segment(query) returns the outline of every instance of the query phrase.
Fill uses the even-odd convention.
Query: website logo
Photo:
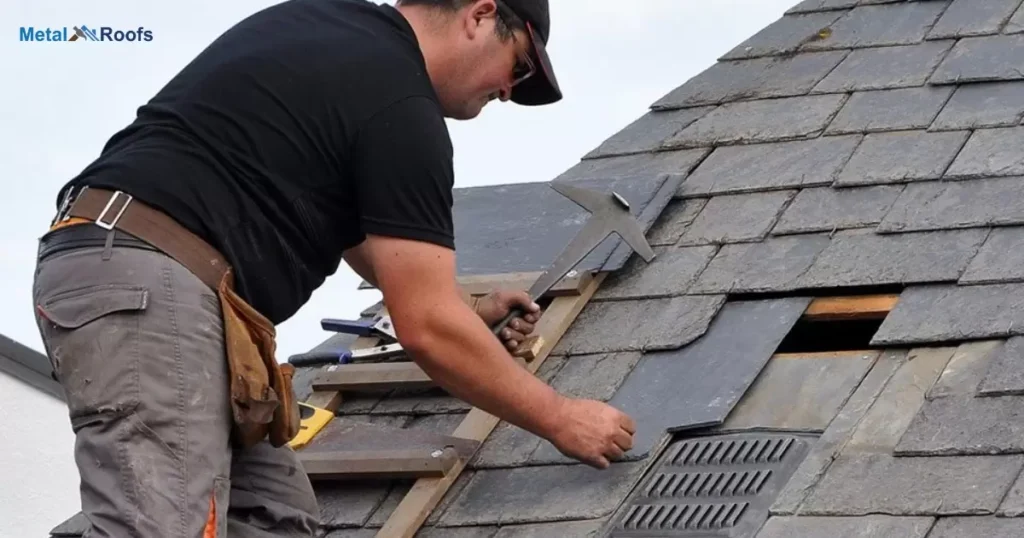
[[[148,42],[153,40],[153,31],[140,27],[126,30],[105,26],[94,29],[82,24],[81,26],[36,28],[38,27],[19,27],[19,42],[64,42],[85,41],[108,42]]]

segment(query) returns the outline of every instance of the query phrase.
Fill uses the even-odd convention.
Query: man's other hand
[[[533,302],[525,291],[496,291],[480,299],[476,306],[476,312],[488,326],[493,326],[516,308],[526,313],[522,316],[513,318],[498,336],[506,347],[511,351],[517,349],[521,342],[532,333],[541,316],[539,305]]]
[[[606,469],[612,461],[622,459],[627,451],[632,449],[636,427],[634,420],[623,412],[602,402],[593,400],[565,398],[557,411],[558,422],[561,426],[550,440],[555,447],[565,455],[599,469]]]

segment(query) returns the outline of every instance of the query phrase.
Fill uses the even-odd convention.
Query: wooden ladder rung
[[[440,449],[337,451],[307,452],[300,451],[296,454],[311,480],[330,480],[334,481],[378,479],[382,480],[397,479],[442,478],[454,467],[459,458],[457,451],[451,447]]]
[[[412,389],[433,387],[437,385],[419,366],[412,362],[395,362],[391,363],[371,363],[338,365],[327,368],[318,373],[312,384],[313,391],[336,391],[381,390],[400,388]]]

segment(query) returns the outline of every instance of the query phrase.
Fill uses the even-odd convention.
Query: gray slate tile
[[[980,384],[976,385],[978,389],[977,394],[983,396],[1024,395],[1024,337],[1014,337],[1007,340],[992,353],[983,377]]]
[[[1024,463],[1024,456],[924,457],[894,457],[884,454],[862,453],[844,453],[838,457],[808,499],[802,513],[806,515],[861,515],[878,514],[916,516],[921,515],[968,515],[994,512]]]
[[[954,517],[938,519],[928,538],[1016,538],[1024,535],[1024,519],[1011,519],[988,516],[973,516],[969,517]]]
[[[604,141],[597,147],[584,156],[584,159],[624,155],[659,150],[663,142],[712,110],[715,107],[698,107],[665,112],[661,111],[649,111],[633,122]]]
[[[441,388],[430,388],[429,389],[397,390],[391,392],[378,403],[373,408],[369,413],[375,415],[429,415],[467,412],[473,407],[465,402],[450,395]]]
[[[945,174],[949,178],[969,178],[1024,175],[1024,155],[1019,150],[1024,140],[1024,127],[1012,127],[976,130]]]
[[[690,198],[686,199],[676,198],[669,202],[665,209],[647,234],[648,243],[654,246],[670,246],[676,244],[689,225],[703,208],[708,198]]]
[[[858,3],[858,0],[805,0],[785,12],[787,15],[844,9],[855,7]]]
[[[759,243],[724,245],[691,288],[689,293],[728,293],[786,291],[794,289],[799,276],[809,268],[815,259],[831,242],[827,234],[773,237]]]
[[[883,352],[863,381],[816,442],[807,456],[778,494],[771,508],[771,513],[778,515],[791,515],[795,514],[813,488],[848,442],[854,430],[894,374],[906,361],[906,352],[897,350]]]
[[[606,157],[582,160],[555,178],[555,181],[572,181],[584,179],[603,178],[651,178],[663,173],[686,174],[710,152],[706,149],[666,151]]]
[[[498,526],[475,526],[473,527],[461,527],[455,528],[445,527],[441,528],[435,527],[423,527],[420,532],[415,535],[415,538],[495,538],[500,529]]]
[[[639,299],[683,295],[718,250],[713,246],[697,246],[695,247],[653,247],[657,257],[649,264],[638,256],[633,256],[623,269],[610,275],[595,294],[592,300],[627,299]]]
[[[968,284],[1024,281],[1024,248],[1020,248],[1024,242],[1024,227],[993,228],[986,241],[959,281],[962,284]]]
[[[699,245],[754,241],[758,241],[766,237],[784,209],[798,192],[794,190],[758,193],[721,195],[711,198],[680,239],[679,245]]]
[[[966,397],[975,395],[988,367],[993,355],[1002,345],[1002,339],[968,342],[960,344],[937,381],[931,386],[926,394],[927,399],[957,396]]]
[[[719,59],[724,60],[786,54],[797,51],[801,45],[807,41],[816,37],[820,31],[828,27],[846,13],[846,11],[830,11],[830,12],[789,15],[781,17],[746,40],[724,55]]]
[[[484,442],[468,465],[472,469],[503,468],[520,466],[526,464],[541,442],[541,438],[529,432],[502,420]]]
[[[948,285],[911,286],[901,293],[899,301],[883,322],[871,341],[871,345],[895,345],[989,338],[1024,334],[1024,306],[1019,299],[1024,290],[1024,284],[993,284],[968,286]]]
[[[1003,30],[1003,33],[1012,34],[1024,32],[1024,5],[1022,5],[1014,14],[1007,23]]]
[[[928,387],[932,386],[947,367],[949,362],[956,351],[956,347],[936,347],[911,350],[907,356],[907,360],[892,377],[883,391],[865,414],[851,435],[844,448],[846,452],[852,451],[891,454],[924,403]]]
[[[578,521],[559,523],[547,523],[504,526],[494,538],[595,538],[605,523],[605,519]]]
[[[1012,518],[1021,518],[1024,514],[1024,472],[1016,478],[1017,479],[1004,499],[996,513],[998,516]],[[1023,518],[1017,521],[1024,521]]]
[[[346,527],[362,527],[387,496],[391,488],[391,483],[387,481],[368,481],[366,482],[325,482],[316,484],[316,495],[319,506],[322,525],[327,530]]]
[[[832,71],[814,87],[812,93],[827,93],[887,89],[922,86],[953,45],[953,41],[932,41],[912,45],[855,49]]]
[[[810,41],[803,46],[803,50],[812,50],[867,47],[885,45],[903,45],[921,42],[928,31],[946,8],[947,2],[933,1],[928,2],[918,1],[876,6],[859,6],[831,25],[831,35],[824,39]]]
[[[974,36],[992,34],[996,34],[1010,18],[1021,3],[1021,0],[987,0],[980,2],[976,0],[955,0],[944,13],[928,34],[928,39]]]
[[[818,136],[847,99],[843,93],[748,101],[732,102],[720,106],[665,142],[665,148],[693,148],[720,144],[765,142],[809,138]]]
[[[1024,398],[1010,396],[978,398],[971,396],[937,398],[927,401],[916,415],[896,447],[895,454],[911,456],[958,456],[988,454],[1024,453]]]
[[[88,518],[81,511],[72,516],[55,527],[50,531],[50,536],[82,536],[88,529],[90,525]]]
[[[830,244],[815,260],[811,266],[795,283],[798,287],[815,288],[824,287],[919,283],[957,280],[980,248],[988,233],[984,228],[884,235],[865,230],[851,230],[837,233]]]
[[[689,343],[703,334],[712,319],[724,303],[724,296],[710,295],[706,296],[685,296],[640,300],[590,302],[583,310],[552,351],[557,354],[582,354],[645,350],[674,349]]]
[[[820,53],[799,54],[791,57],[769,57],[747,60],[718,62],[661,98],[651,106],[656,110],[724,103],[730,101],[803,95],[807,93],[844,59],[847,53],[843,51],[829,51]]]
[[[768,520],[756,536],[762,538],[925,538],[934,523],[934,517],[906,517],[871,515],[856,517],[820,517],[794,516],[773,517]]]
[[[782,340],[809,304],[809,298],[789,298],[773,300],[730,302],[719,313],[704,336],[692,344],[676,351],[646,353],[609,403],[633,417],[637,424],[632,455],[640,458],[657,445],[666,432],[722,423],[749,388]]]
[[[948,181],[921,183],[908,185],[879,226],[878,231],[882,233],[946,229],[1018,224],[1024,223],[1024,198],[1019,195],[1024,178],[1002,178],[998,179],[980,179],[965,181]]]
[[[1024,117],[1024,82],[986,82],[960,85],[931,126],[929,130],[946,130],[969,129],[1018,125]]]
[[[331,531],[326,534],[324,538],[374,538],[376,531],[375,529],[353,528],[347,528]],[[418,533],[416,538],[423,538]]]
[[[645,461],[632,463],[615,463],[609,469],[597,470],[581,464],[568,466],[544,466],[510,469],[478,471],[441,518],[439,526],[454,526],[531,523],[600,518],[611,514],[640,478],[646,465]]]
[[[770,360],[755,382],[736,406],[723,425],[724,429],[760,428],[783,429],[798,431],[824,431],[859,385],[878,357],[878,352],[857,353],[825,360],[818,358],[777,357]]]
[[[852,95],[829,125],[825,132],[827,135],[915,129],[924,129],[930,125],[944,105],[953,91],[952,87],[923,86],[925,87],[857,92]]]
[[[800,233],[831,231],[849,228],[877,225],[882,220],[904,188],[902,185],[880,185],[875,186],[839,189],[828,187],[806,188],[801,190],[786,209],[771,233],[777,235]]]
[[[972,37],[960,39],[929,79],[931,84],[959,84],[974,82],[1024,79],[1024,35],[1000,35],[998,36]]]
[[[861,135],[822,137],[813,140],[718,147],[701,163],[683,183],[679,190],[679,196],[703,196],[717,194],[738,193],[806,186],[829,185],[833,183],[861,141]]]
[[[964,131],[933,133],[921,130],[868,134],[836,180],[835,186],[847,186],[902,183],[940,178],[953,161],[968,138],[970,132]]]

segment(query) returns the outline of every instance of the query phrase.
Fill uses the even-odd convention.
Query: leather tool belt
[[[235,444],[248,448],[267,437],[273,446],[280,447],[296,436],[299,430],[300,416],[292,385],[293,366],[276,362],[276,331],[274,325],[234,292],[234,272],[226,259],[213,247],[164,213],[120,191],[115,192],[93,187],[84,187],[66,198],[53,224],[59,226],[70,219],[85,219],[92,222],[81,226],[98,226],[109,232],[116,229],[136,237],[176,260],[218,293],[222,310],[226,353],[230,371],[230,393],[233,415]]]

